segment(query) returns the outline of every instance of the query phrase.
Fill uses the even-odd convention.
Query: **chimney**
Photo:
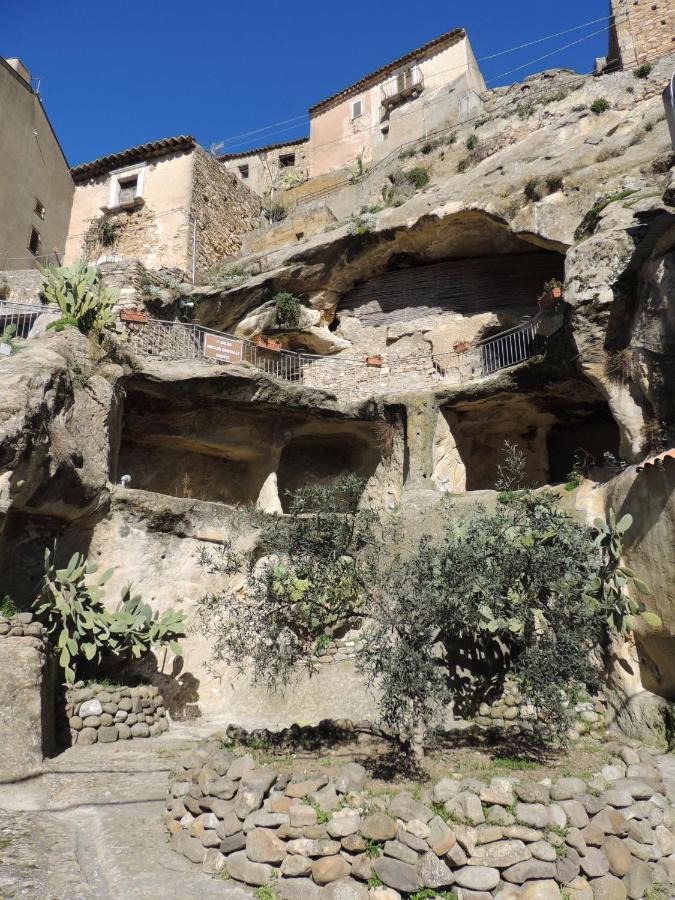
[[[31,78],[30,73],[19,58],[7,58],[6,61],[11,68],[14,69],[30,86]]]

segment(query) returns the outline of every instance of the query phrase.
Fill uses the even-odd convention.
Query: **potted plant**
[[[383,357],[380,354],[376,355],[366,356],[366,365],[370,367],[382,367],[384,363]]]
[[[471,342],[467,340],[456,341],[453,345],[453,350],[458,353],[463,353],[469,350],[471,346]]]
[[[540,305],[544,308],[552,308],[558,300],[560,300],[562,296],[562,282],[555,278],[553,278],[546,282],[543,287],[543,292],[539,299]]]

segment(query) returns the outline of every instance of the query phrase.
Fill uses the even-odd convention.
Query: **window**
[[[295,153],[290,153],[288,154],[284,154],[279,156],[279,166],[282,168],[295,166]]]
[[[34,213],[41,219],[45,219],[45,208],[41,201],[36,198],[34,208]]]
[[[124,179],[119,179],[119,185],[118,204],[121,205],[133,202],[137,196],[138,180],[138,176],[135,175]]]
[[[110,173],[110,189],[108,205],[101,209],[115,209],[119,207],[130,208],[143,205],[143,195],[145,162]]]
[[[354,119],[360,117],[362,114],[362,100],[360,99],[353,102],[351,108],[351,118]]]
[[[238,168],[241,179],[247,179],[249,176],[249,167],[248,163],[243,165],[239,165]]]
[[[41,242],[40,233],[34,228],[32,228],[29,243],[28,248],[32,254],[37,256],[39,253]]]

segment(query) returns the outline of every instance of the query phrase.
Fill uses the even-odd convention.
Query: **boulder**
[[[268,829],[260,828],[256,828],[247,835],[246,842],[246,853],[249,859],[253,862],[276,864],[280,864],[285,858],[287,854],[286,845],[278,838],[274,832]]]
[[[601,849],[608,860],[610,873],[621,878],[629,872],[633,858],[629,850],[621,839],[611,834],[603,844]]]
[[[597,878],[609,873],[609,861],[606,855],[600,849],[589,847],[586,854],[580,858],[581,869],[583,870],[584,874],[591,878]]]
[[[404,893],[415,893],[420,889],[420,884],[417,867],[389,857],[382,856],[376,859],[373,864],[373,870],[384,885]]]
[[[272,876],[274,869],[270,865],[254,862],[248,859],[246,852],[242,851],[238,851],[231,854],[227,857],[226,868],[228,875],[235,880],[240,881],[253,886],[262,886],[268,884]]]
[[[465,867],[454,873],[455,879],[455,884],[460,887],[472,891],[491,891],[498,885],[500,878],[499,870],[492,868],[476,866],[478,867]]]
[[[582,795],[586,792],[586,784],[582,779],[574,777],[565,777],[557,780],[550,788],[550,798],[555,801],[570,800]]]
[[[226,857],[218,850],[213,848],[206,851],[202,864],[202,868],[205,874],[216,875],[220,875],[225,870],[226,862]]]
[[[520,884],[530,880],[541,879],[549,879],[556,878],[556,868],[553,863],[532,859],[531,860],[520,862],[502,871],[501,875],[504,880],[511,883]]]
[[[362,790],[367,780],[367,773],[365,768],[361,765],[357,763],[349,763],[341,768],[334,781],[335,790],[339,793],[357,792]]]
[[[507,868],[530,859],[531,854],[522,841],[514,840],[502,840],[487,844],[476,846],[469,861],[469,866],[485,866],[493,868]]]
[[[356,810],[348,809],[343,809],[335,812],[326,827],[328,835],[335,838],[342,838],[357,833],[361,824],[361,818],[359,814]]]
[[[280,868],[282,875],[291,878],[298,878],[311,876],[312,866],[310,859],[300,855],[287,855],[282,862]]]
[[[558,884],[555,880],[547,879],[529,882],[525,885],[522,891],[519,895],[519,900],[560,900],[561,894]]]
[[[594,900],[626,900],[627,896],[627,891],[623,882],[618,878],[610,873],[592,880],[591,884]]]
[[[418,864],[418,874],[422,887],[434,889],[444,888],[452,884],[455,879],[451,870],[433,851],[429,851],[420,860]]]
[[[442,778],[434,787],[432,793],[432,798],[435,803],[443,803],[454,798],[460,790],[460,783],[457,779],[451,778]]]
[[[325,900],[368,900],[369,892],[367,888],[350,877],[345,877],[327,884],[323,889],[322,896]]]
[[[383,851],[384,855],[394,858],[412,865],[416,865],[418,860],[418,856],[417,852],[398,841],[388,841],[384,843]]]
[[[389,816],[383,813],[376,813],[364,819],[359,832],[366,838],[371,840],[380,841],[392,840],[396,837],[397,829],[396,822]]]
[[[350,865],[342,856],[327,856],[315,860],[312,864],[312,877],[315,882],[320,885],[324,885],[346,877],[350,874]]]
[[[341,849],[341,844],[336,841],[325,839],[324,840],[318,839],[301,838],[288,841],[287,846],[288,852],[308,857],[318,857],[333,856],[339,853]]]
[[[515,814],[520,823],[530,826],[542,829],[548,827],[549,823],[548,808],[541,803],[524,803],[520,802],[516,806]]]
[[[427,823],[433,816],[433,812],[422,804],[414,800],[412,796],[406,792],[402,792],[394,797],[389,806],[389,812],[391,816],[398,818],[406,822],[413,820],[417,820]]]

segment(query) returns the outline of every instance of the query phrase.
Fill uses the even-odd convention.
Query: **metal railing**
[[[393,104],[399,100],[422,91],[424,87],[424,79],[423,74],[419,66],[413,66],[396,74],[381,85],[381,98],[382,102],[385,106]]]
[[[28,338],[39,318],[44,317],[54,320],[61,316],[61,312],[57,308],[34,304],[26,304],[4,300],[0,300],[0,344],[8,340],[22,340]]]
[[[310,386],[349,390],[349,383],[359,379],[364,390],[385,391],[389,381],[399,375],[415,372],[418,367],[422,378],[425,368],[432,372],[434,381],[446,383],[460,382],[487,376],[525,361],[544,352],[552,336],[563,326],[563,311],[559,308],[540,313],[517,326],[473,344],[464,352],[456,350],[422,356],[391,357],[378,367],[369,366],[365,360],[339,356],[323,356],[261,346],[251,341],[197,325],[172,321],[150,320],[146,323],[126,323],[132,348],[146,355],[162,359],[203,359],[210,361],[248,364],[274,378]]]

